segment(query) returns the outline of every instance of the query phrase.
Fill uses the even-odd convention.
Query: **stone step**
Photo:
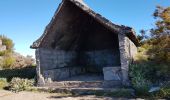
[[[123,95],[125,95],[123,94],[130,96],[134,96],[134,92],[136,92],[132,89],[128,88],[60,88],[44,87],[39,87],[38,90],[40,91],[49,92],[49,91],[53,93],[70,93],[74,95],[100,95],[98,96],[105,95],[105,96],[110,95],[110,96],[113,95],[121,93],[119,94]]]
[[[121,81],[61,81],[59,82],[48,83],[44,86],[46,87],[61,88],[112,88],[119,87],[119,89],[122,85],[121,86]]]

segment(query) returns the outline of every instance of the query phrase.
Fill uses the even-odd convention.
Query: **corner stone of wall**
[[[122,84],[126,86],[129,86],[130,85],[129,76],[128,77],[129,71],[129,65],[132,61],[133,57],[134,59],[135,54],[137,54],[137,48],[131,40],[124,34],[119,34],[118,36],[119,40],[119,44],[120,56],[121,65],[122,77]]]
[[[37,79],[37,84],[38,86],[42,86],[45,85],[45,81],[43,76],[41,72],[40,58],[40,50],[38,49],[37,48],[35,53],[36,57],[36,61],[37,65],[36,69]]]

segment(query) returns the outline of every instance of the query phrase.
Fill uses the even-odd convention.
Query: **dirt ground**
[[[51,93],[47,93],[31,92],[24,92],[26,91],[17,93],[9,92],[11,91],[0,90],[0,100],[126,100],[128,99],[123,99],[119,98],[119,99],[107,97],[97,97],[92,95],[86,96],[79,96],[75,97],[69,96],[64,96],[62,95],[61,97],[61,94]]]

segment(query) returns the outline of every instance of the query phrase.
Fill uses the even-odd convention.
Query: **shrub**
[[[12,79],[12,78],[17,77],[24,78],[33,79],[35,77],[36,73],[36,67],[24,67],[26,68],[16,69],[8,69],[0,70],[0,78],[6,78],[9,83]]]
[[[15,52],[13,55],[13,56],[15,59],[15,63],[14,63],[12,68],[14,69],[18,68],[22,68],[26,67],[31,66],[35,63],[35,60],[31,57],[33,56],[25,56],[27,57],[20,55],[20,54]]]
[[[15,59],[14,58],[9,56],[10,57],[5,57],[2,62],[2,67],[6,69],[7,68],[11,68],[13,65],[15,61]]]
[[[5,45],[6,45],[7,49],[7,50],[12,51],[13,51],[14,44],[12,40],[9,38],[3,35],[0,35],[0,39],[2,40],[2,44]]]
[[[34,85],[34,80],[23,79],[19,78],[13,78],[9,85],[9,89],[12,91],[18,92],[23,91],[28,89]]]
[[[32,66],[33,65],[35,61],[32,57],[32,56],[27,55],[25,58],[25,64],[28,66]]]
[[[156,93],[155,98],[169,98],[170,100],[170,87],[164,87],[166,88],[161,88],[159,92]]]
[[[143,66],[136,64],[132,65],[130,67],[130,73],[129,73],[131,78],[132,84],[136,91],[136,94],[139,96],[147,96],[149,95],[148,91],[151,84],[151,81],[149,79],[149,74],[148,74],[150,70],[148,70],[147,65],[141,65]]]
[[[4,78],[0,78],[0,89],[2,89],[8,85],[6,84],[8,84],[6,79]]]
[[[152,93],[152,97],[156,99],[163,98],[165,98],[170,99],[170,80],[169,82],[165,82],[160,88],[160,90]]]
[[[0,51],[0,56],[4,56],[6,53],[6,51]]]
[[[153,94],[148,92],[150,87],[151,87],[151,85],[155,84],[160,85],[162,81],[167,81],[166,78],[167,77],[169,76],[169,71],[167,69],[168,66],[166,65],[161,65],[163,64],[159,65],[153,64],[153,61],[152,63],[148,63],[144,62],[146,63],[136,64],[130,65],[130,71],[129,76],[130,74],[132,84],[134,88],[136,91],[137,96],[149,96],[153,95],[154,98],[159,98],[170,97],[170,83],[169,83],[165,85],[161,85],[161,87],[160,91],[157,92]]]

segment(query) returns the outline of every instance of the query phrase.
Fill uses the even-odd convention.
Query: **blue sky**
[[[3,34],[7,36],[13,40],[15,44],[15,51],[16,51],[24,55],[33,55],[34,57],[34,50],[30,49],[29,47],[32,43],[34,41],[38,38],[40,37],[43,32],[45,27],[50,21],[61,0],[0,0],[0,34]],[[126,25],[132,27],[136,30],[138,34],[140,29],[148,29],[154,26],[154,20],[152,16],[153,11],[154,12],[156,5],[169,6],[170,6],[170,0],[84,0],[91,8],[113,22],[113,23]]]

